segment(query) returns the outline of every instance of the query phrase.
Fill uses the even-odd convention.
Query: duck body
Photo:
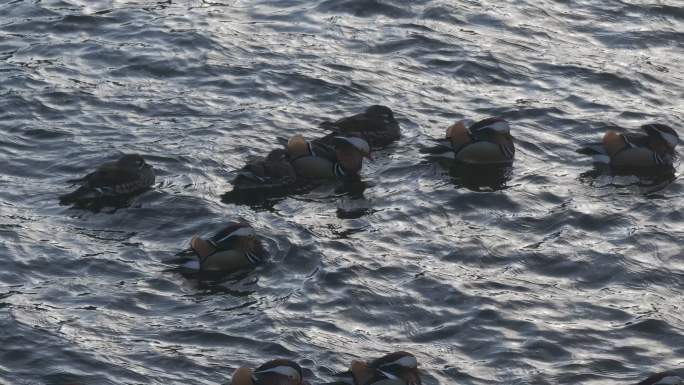
[[[310,385],[304,379],[303,369],[298,364],[293,361],[285,359],[276,359],[267,362],[254,369],[246,367],[240,367],[233,373],[231,385]]]
[[[242,168],[232,182],[234,189],[245,192],[253,190],[272,189],[287,189],[295,183],[296,179],[296,172],[289,160],[288,154],[285,149],[277,149],[270,152],[266,157],[257,159],[249,163]]]
[[[145,190],[149,188],[154,184],[155,178],[153,167],[145,162],[142,156],[135,154],[127,154],[115,161],[105,163],[100,166],[93,172],[82,178],[70,181],[81,185],[78,189],[71,193],[60,196],[60,203],[65,204],[76,203],[80,201],[85,201],[127,195],[137,193]]]
[[[362,361],[353,361],[349,371],[339,374],[340,379],[333,384],[366,385],[420,385],[422,384],[419,374],[417,358],[410,353],[402,351],[398,351],[368,362]]]
[[[591,155],[596,163],[608,164],[616,167],[635,168],[671,166],[676,156],[675,149],[679,141],[679,136],[671,127],[661,124],[649,124],[641,126],[642,133],[621,133],[624,129],[614,126],[605,133],[601,142],[589,144],[577,151],[587,155]]]
[[[421,151],[432,157],[452,159],[461,163],[477,165],[505,165],[513,162],[515,153],[515,147],[508,122],[500,118],[487,118],[475,123],[465,120],[457,122],[447,129],[446,138],[438,141],[438,145]]]
[[[318,140],[308,141],[298,134],[289,139],[285,148],[273,150],[265,158],[261,158],[249,163],[237,172],[237,176],[232,180],[233,190],[223,195],[224,202],[259,202],[275,197],[305,190],[317,185],[326,180],[358,180],[364,157],[371,158],[370,147],[366,141],[357,137],[333,137],[329,143]]]
[[[249,224],[240,222],[229,222],[223,229],[208,239],[204,239],[197,236],[193,237],[190,242],[190,248],[198,259],[186,263],[185,267],[196,269],[201,271],[230,272],[253,267],[264,261],[267,253],[258,239],[254,230]]]
[[[291,163],[299,177],[310,180],[331,179],[341,179],[357,177],[362,167],[363,157],[370,157],[370,147],[365,140],[355,137],[333,137],[331,145],[320,141],[307,142],[302,136],[294,136],[288,141],[287,149]]]
[[[320,126],[333,132],[321,140],[328,141],[337,136],[348,136],[361,138],[365,140],[371,147],[376,148],[384,147],[399,139],[401,136],[399,125],[395,118],[392,110],[388,107],[380,105],[371,105],[362,113],[340,119],[333,122],[325,121]]]

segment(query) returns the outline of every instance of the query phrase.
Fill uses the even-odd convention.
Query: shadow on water
[[[187,262],[198,259],[192,250],[186,249],[176,254],[175,257],[165,261],[165,263],[172,266],[164,271],[179,274],[198,292],[204,295],[209,294],[213,295],[226,294],[235,297],[246,297],[254,293],[254,290],[239,290],[244,286],[250,286],[257,282],[258,278],[252,274],[256,268],[247,268],[232,272],[212,271],[204,271],[184,266]]]
[[[466,164],[444,159],[436,162],[447,171],[451,181],[457,188],[462,187],[475,192],[489,192],[503,190],[508,188],[508,183],[512,176],[513,167],[509,164],[505,165],[474,165]]]
[[[245,205],[257,211],[274,211],[274,207],[280,202],[288,197],[306,194],[324,185],[322,181],[306,181],[295,185],[275,187],[270,186],[233,189],[225,193],[221,197],[221,201],[228,204]],[[353,199],[358,199],[363,198],[363,193],[371,185],[359,178],[351,178],[341,181],[334,189],[334,195],[339,196],[348,196]]]
[[[457,186],[461,186],[476,192],[486,192],[503,190],[508,188],[507,182],[511,179],[512,171],[512,166],[508,165],[504,166],[498,165],[475,165],[455,164],[449,170],[449,174],[452,178],[452,182]]]
[[[593,168],[580,174],[579,179],[581,182],[593,187],[604,187],[625,188],[636,187],[641,194],[649,194],[660,191],[670,185],[676,178],[675,170],[672,166],[662,167],[649,167],[637,168],[615,167],[597,164]]]
[[[90,211],[94,213],[100,213],[113,214],[117,212],[118,210],[134,206],[136,198],[141,195],[140,191],[135,193],[106,197],[101,197],[93,199],[81,199],[71,203],[67,203],[60,201],[60,205],[70,205],[70,209],[78,209]]]

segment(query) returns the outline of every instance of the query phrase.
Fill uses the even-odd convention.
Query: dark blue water
[[[568,1],[314,0],[235,0],[223,2],[0,1],[0,303],[0,384],[217,384],[227,382],[234,368],[284,356],[301,362],[313,382],[324,382],[355,359],[373,358],[395,350],[412,351],[420,361],[425,384],[631,384],[652,371],[684,366],[684,252],[684,191],[677,162],[675,175],[659,180],[591,173],[591,162],[574,152],[582,143],[598,139],[608,123],[632,127],[656,120],[684,131],[684,6],[681,1]],[[237,167],[277,146],[279,137],[323,135],[318,123],[359,112],[370,104],[390,105],[401,125],[403,138],[364,166],[363,176],[370,186],[360,195],[340,194],[330,185],[257,208],[220,202]],[[518,156],[507,180],[490,188],[473,187],[466,178],[422,160],[419,151],[456,119],[501,115],[511,122]],[[225,220],[249,220],[263,237],[272,257],[267,264],[246,275],[206,281],[182,274],[168,261],[187,245],[192,234],[216,231]],[[70,191],[66,181],[91,171],[98,164],[136,151],[158,170],[156,187],[122,206],[93,211],[60,206],[56,196]]]

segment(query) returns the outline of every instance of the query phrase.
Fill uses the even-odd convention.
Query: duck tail
[[[603,163],[607,164],[610,163],[610,157],[606,150],[602,142],[600,142],[586,144],[584,147],[575,150],[580,154],[592,156],[595,163]]]
[[[66,205],[76,203],[81,200],[92,198],[96,198],[93,190],[87,187],[81,186],[76,190],[70,193],[59,196],[59,200],[61,205]]]

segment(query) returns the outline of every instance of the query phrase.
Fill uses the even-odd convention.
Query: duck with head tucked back
[[[364,157],[371,159],[370,147],[364,139],[353,137],[334,137],[331,146],[318,141],[307,142],[302,136],[296,135],[288,140],[287,149],[289,160],[296,172],[298,177],[311,180],[330,179],[344,179],[358,176],[362,166]]]
[[[678,373],[674,371],[669,371],[657,373],[652,375],[646,379],[638,383],[637,385],[684,385],[684,378],[680,377]]]
[[[398,123],[395,119],[392,110],[388,107],[381,105],[372,105],[363,112],[352,116],[342,118],[334,122],[326,121],[321,123],[321,127],[333,132],[321,140],[328,143],[332,138],[337,136],[354,137],[362,138],[374,148],[384,147],[399,139],[401,135]]]
[[[149,188],[154,184],[155,178],[153,167],[145,162],[142,156],[135,154],[126,154],[115,161],[102,164],[93,172],[81,178],[68,181],[72,183],[78,183],[81,185],[78,189],[71,193],[60,196],[60,204],[67,204],[104,198],[113,197],[137,193],[145,190]]]
[[[604,134],[602,142],[598,143],[591,143],[577,151],[586,155],[591,155],[596,163],[602,163],[617,167],[625,167],[630,168],[637,167],[671,166],[676,156],[675,149],[679,141],[679,137],[676,131],[667,125],[654,123],[640,126],[643,133],[618,133],[625,130],[619,127],[613,127]]]
[[[282,148],[273,150],[265,157],[252,160],[239,170],[232,182],[235,192],[244,192],[249,193],[253,191],[263,191],[267,189],[286,191],[295,184],[297,175],[294,168],[290,162],[287,150]]]
[[[475,123],[468,120],[461,120],[447,128],[445,139],[439,141],[437,146],[421,150],[432,157],[452,159],[465,164],[484,165],[510,164],[514,161],[515,149],[513,138],[510,133],[510,127],[507,121],[501,118],[487,118]]]
[[[266,251],[257,237],[253,228],[248,223],[229,222],[225,227],[211,238],[205,239],[195,236],[190,240],[190,248],[198,259],[183,264],[185,267],[203,271],[218,271],[231,272],[256,266],[266,258]]]
[[[338,375],[343,378],[333,384],[338,384],[361,385],[422,385],[418,368],[418,362],[415,356],[410,353],[402,351],[398,351],[384,356],[369,362],[361,361],[353,361],[349,371]]]
[[[282,359],[276,359],[265,363],[257,368],[253,369],[246,367],[240,367],[233,373],[231,385],[310,385],[304,378],[303,369],[296,363],[290,360]]]

